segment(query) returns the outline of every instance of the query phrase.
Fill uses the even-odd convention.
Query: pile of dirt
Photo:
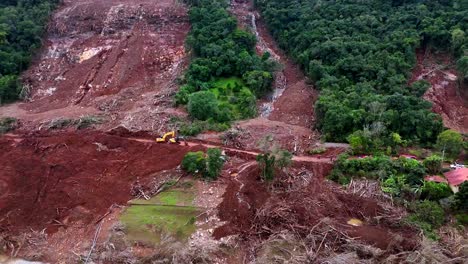
[[[426,80],[432,85],[426,92],[423,97],[427,100],[433,103],[432,110],[441,115],[445,126],[451,129],[464,133],[468,133],[468,93],[463,93],[468,89],[464,82],[458,80],[455,60],[452,56],[446,53],[434,53],[429,49],[421,49],[417,51],[417,65],[413,71],[410,83],[420,80]]]
[[[125,204],[131,197],[131,185],[138,180],[142,184],[154,180],[155,173],[177,167],[187,152],[204,149],[200,146],[188,147],[180,145],[158,144],[149,144],[110,135],[101,132],[84,131],[58,134],[40,133],[14,136],[8,135],[0,138],[0,168],[0,185],[2,190],[0,198],[1,232],[14,235],[31,228],[37,230],[45,229],[49,234],[54,232],[59,228],[78,221],[84,225],[91,224],[101,216],[114,204]]]
[[[326,181],[316,175],[306,177],[302,174],[293,179],[284,174],[275,182],[269,185],[261,181],[258,166],[249,166],[231,181],[224,196],[224,200],[219,207],[219,215],[221,220],[228,221],[225,225],[215,230],[214,234],[216,238],[232,235],[239,235],[246,241],[250,241],[254,247],[274,236],[286,231],[304,239],[314,233],[323,240],[324,246],[329,249],[342,250],[349,245],[349,241],[355,241],[382,250],[388,254],[414,250],[420,244],[417,238],[418,231],[410,227],[399,224],[398,220],[393,219],[395,212],[391,208],[381,206],[376,200],[364,197],[348,192],[336,184]],[[352,218],[361,219],[363,226],[354,226],[347,223]],[[301,180],[303,184],[294,188],[291,181]],[[324,256],[331,252],[323,251]],[[323,235],[330,232],[328,237]]]

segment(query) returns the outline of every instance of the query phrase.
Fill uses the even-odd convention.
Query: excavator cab
[[[156,139],[156,142],[159,143],[163,143],[167,142],[172,143],[178,143],[179,141],[178,137],[177,136],[175,131],[171,131],[171,132],[166,133],[161,137]]]

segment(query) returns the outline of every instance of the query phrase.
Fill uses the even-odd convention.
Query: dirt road
[[[197,147],[201,146],[207,148],[220,148],[230,154],[236,155],[240,154],[244,157],[249,157],[254,158],[261,153],[253,150],[246,150],[233,148],[206,143],[198,141],[187,141],[187,147]],[[320,157],[304,156],[295,156],[295,154],[292,158],[293,161],[297,162],[314,163],[333,164],[333,160],[327,157],[325,158]],[[161,145],[165,145],[165,143],[161,144],[156,143],[155,140],[146,139],[138,138],[127,138],[130,140],[138,141],[138,142],[154,144]]]

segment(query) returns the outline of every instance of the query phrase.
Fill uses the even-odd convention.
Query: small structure
[[[468,181],[468,168],[460,168],[448,172],[444,174],[453,192],[456,193],[459,191],[459,187],[463,182]]]
[[[417,157],[413,155],[405,154],[403,154],[398,157],[402,158],[413,159],[417,159]]]

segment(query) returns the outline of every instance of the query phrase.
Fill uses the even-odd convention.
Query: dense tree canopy
[[[395,0],[391,1],[377,0],[364,1],[348,0],[256,0],[256,4],[273,35],[281,46],[297,61],[322,92],[316,104],[318,127],[329,140],[343,141],[352,133],[377,122],[383,125],[386,133],[396,132],[405,139],[427,143],[433,143],[442,129],[442,123],[440,117],[430,111],[431,104],[419,98],[428,86],[418,82],[409,88],[407,84],[410,71],[415,63],[415,50],[419,47],[452,50],[458,57],[467,50],[468,9],[462,7],[464,1],[440,0]],[[378,102],[380,106],[377,112],[372,107],[372,102]],[[465,63],[462,59],[458,65],[461,70],[465,70]]]
[[[187,39],[187,43],[192,49],[195,56],[190,65],[184,77],[184,83],[176,97],[176,103],[181,104],[189,103],[190,94],[203,91],[216,94],[220,110],[225,120],[250,117],[256,112],[251,110],[255,105],[255,95],[260,96],[264,95],[270,88],[272,77],[271,73],[273,65],[268,56],[260,57],[255,53],[256,38],[252,33],[239,29],[235,18],[227,10],[227,2],[220,0],[201,0],[192,2],[189,13],[192,29]],[[234,87],[222,85],[219,81],[228,78],[237,77]],[[239,109],[248,109],[238,116]],[[192,115],[195,119],[200,116]]]
[[[33,52],[39,48],[41,44],[41,40],[48,17],[59,0],[8,0],[0,2],[0,103],[12,101],[18,98],[19,92],[21,86],[18,80],[18,75],[27,68],[32,56]]]

